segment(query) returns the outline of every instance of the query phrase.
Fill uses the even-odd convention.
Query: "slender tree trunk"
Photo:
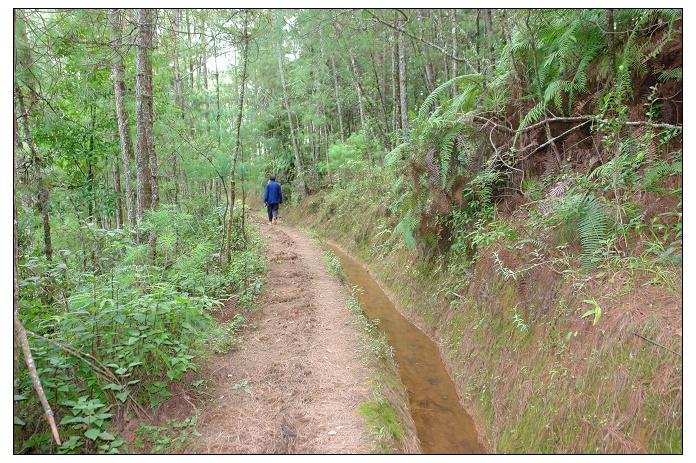
[[[336,67],[334,55],[333,50],[330,54],[330,59],[333,77],[334,83],[335,98],[337,109],[339,125],[340,135],[341,142],[345,137],[344,123],[343,116],[338,79],[338,75]]]
[[[215,70],[216,99],[216,112],[217,134],[217,142],[218,148],[221,144],[221,113],[220,96],[219,73],[217,57],[216,35],[213,35],[213,47]]]
[[[428,46],[422,53],[424,54],[425,61],[424,65],[427,89],[431,94],[435,87],[434,83],[433,66],[432,61],[430,57],[430,51]],[[419,25],[419,29],[421,37],[425,37],[425,33],[423,25],[425,18],[422,13],[422,9],[417,9],[416,12],[418,20]]]
[[[458,43],[457,32],[457,18],[456,9],[450,9],[451,29],[451,38],[452,56],[457,56]],[[457,77],[457,61],[453,59],[451,61],[451,78]],[[456,85],[452,85],[452,95],[455,96],[457,95],[457,90]]]
[[[477,70],[480,74],[481,70],[481,56],[480,45],[481,41],[480,22],[480,18],[482,9],[476,9],[476,15],[475,28],[476,28],[475,35],[475,44],[476,58]]]
[[[18,275],[18,266],[17,262],[18,256],[17,221],[16,200],[13,194],[13,320],[15,336],[19,342],[29,374],[49,425],[54,440],[58,446],[62,444],[55,421],[53,412],[44,392],[34,361],[29,344],[26,331],[19,317],[19,298]],[[14,153],[13,160],[13,179],[16,179],[16,170],[17,148],[19,144],[16,110],[13,106],[13,136],[14,140],[13,149]],[[26,143],[34,144],[28,129],[28,115],[24,107],[20,108],[25,126],[25,133],[29,133]],[[24,106],[23,100],[20,89],[15,82],[15,90],[17,98],[17,102]],[[14,70],[16,75],[16,47],[13,51]],[[16,34],[16,9],[13,13],[13,26]],[[15,369],[19,366],[15,363]],[[48,249],[50,250],[50,240]]]
[[[29,115],[25,105],[23,95],[19,87],[15,87],[15,92],[20,110],[25,141],[27,144],[35,166],[36,181],[38,188],[38,200],[41,211],[42,217],[44,236],[44,252],[48,261],[52,260],[52,255],[53,251],[52,244],[52,239],[50,223],[50,208],[48,183],[43,174],[43,167],[44,161],[38,154],[30,128]]]
[[[123,163],[125,190],[125,198],[128,222],[128,226],[134,226],[136,223],[134,201],[135,203],[134,193],[132,190],[132,184],[130,168],[130,159],[133,155],[133,147],[128,125],[128,114],[126,110],[124,101],[126,88],[124,78],[124,66],[122,54],[122,19],[121,12],[116,9],[109,9],[108,16],[111,27],[113,41],[117,56],[114,60],[112,67],[112,78],[114,85],[115,104],[119,134],[121,156]]]
[[[371,50],[371,61],[376,90],[377,92],[380,103],[380,113],[382,122],[380,130],[383,146],[386,148],[388,144],[386,133],[389,131],[389,127],[385,97],[382,91],[383,85],[383,80],[381,83],[377,70],[378,66],[374,55]]]
[[[408,128],[408,117],[407,94],[406,55],[405,45],[402,32],[398,32],[398,40],[399,68],[400,102],[401,122],[401,126],[404,130]],[[401,29],[401,20],[397,18],[397,26]]]
[[[190,82],[190,88],[193,93],[194,87],[194,68],[192,54],[192,41],[191,24],[189,16],[189,10],[185,8],[185,17],[187,29],[188,51],[189,76]]]
[[[25,105],[24,96],[19,86],[15,83],[15,93],[21,114],[22,123],[21,124],[35,171],[35,176],[38,192],[38,201],[42,217],[44,236],[44,252],[48,261],[52,260],[52,239],[50,223],[50,212],[49,189],[48,180],[43,176],[44,160],[39,154],[34,141],[30,126],[32,121],[30,121],[31,115],[30,110],[37,98],[34,88],[35,84],[29,81],[29,105]],[[29,75],[29,79],[33,79],[31,50],[24,44],[28,44],[25,27],[19,27],[18,32],[22,44],[21,55],[16,57],[20,62],[22,66],[22,70]],[[16,54],[16,47],[14,50]]]
[[[172,39],[173,45],[174,83],[175,97],[177,105],[179,109],[182,126],[185,127],[186,123],[185,99],[184,98],[183,85],[180,67],[179,52],[178,32],[180,25],[181,13],[179,9],[175,9],[173,13],[173,26]],[[177,154],[172,157],[172,167],[174,182],[174,198],[175,204],[179,205],[179,190]]]
[[[365,115],[364,101],[363,91],[359,79],[357,67],[354,55],[351,49],[349,47],[348,51],[349,59],[349,65],[353,79],[354,84],[357,93],[360,119],[362,128],[367,128],[366,116]]]
[[[245,12],[242,41],[243,45],[242,54],[242,73],[240,81],[237,114],[235,125],[235,142],[230,171],[230,187],[229,191],[230,197],[230,209],[229,220],[227,229],[226,252],[226,261],[231,264],[231,248],[233,232],[236,182],[236,167],[237,161],[241,148],[241,141],[240,136],[247,74],[248,49],[249,39],[247,28],[248,28],[248,12]]]
[[[187,32],[188,52],[187,50],[188,59],[187,57],[189,72],[189,79],[190,91],[192,96],[189,101],[189,105],[193,108],[195,98],[194,73],[193,51],[192,40],[191,22],[189,15],[189,10],[185,8],[185,17]],[[189,115],[189,130],[192,137],[195,135],[195,122],[193,114]]]
[[[495,69],[494,53],[495,49],[495,32],[493,28],[493,9],[486,9],[486,23],[487,29],[486,38],[488,45],[489,51],[488,49],[489,55],[488,60],[490,64],[491,68],[491,76]]]
[[[392,74],[391,78],[392,94],[392,130],[396,132],[399,128],[399,99],[398,70],[398,47],[396,43],[396,33],[392,32],[392,42],[393,44],[391,56],[391,68]]]
[[[615,34],[614,19],[613,9],[610,8],[606,10],[607,30],[608,49],[610,61],[609,78],[609,82],[613,83],[615,78],[616,72],[616,56],[614,34]]]
[[[149,163],[150,159],[150,148],[152,124],[150,107],[152,99],[151,76],[151,69],[149,63],[149,51],[152,47],[151,12],[147,9],[139,9],[137,23],[139,30],[137,43],[136,64],[136,112],[137,138],[136,161],[137,200],[136,217],[138,225],[142,222],[144,211],[150,208],[152,204],[152,176]]]
[[[95,221],[96,199],[94,192],[94,186],[95,180],[93,162],[94,140],[94,134],[96,122],[96,109],[94,105],[90,103],[90,121],[89,132],[88,157],[88,189],[89,193],[88,206],[88,219],[91,223]]]
[[[203,106],[206,120],[206,129],[208,134],[210,134],[211,128],[209,103],[208,94],[209,88],[207,62],[208,57],[207,54],[207,38],[205,35],[205,18],[201,18],[201,27],[200,36],[202,40],[202,46],[201,69],[203,80],[204,98],[204,102]]]
[[[120,175],[119,162],[118,157],[115,157],[112,162],[112,175],[113,179],[114,191],[116,195],[116,225],[118,229],[123,228],[123,214],[122,195]]]
[[[279,71],[283,96],[283,101],[287,112],[295,161],[296,172],[296,176],[300,181],[306,194],[307,192],[307,186],[304,179],[302,166],[299,148],[296,133],[289,101],[288,89],[286,83],[283,59],[282,43],[279,41],[278,48],[278,55]]]

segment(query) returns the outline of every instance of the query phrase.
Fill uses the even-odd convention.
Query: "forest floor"
[[[296,230],[280,225],[270,225],[264,221],[260,226],[266,240],[265,251],[269,267],[263,296],[253,320],[252,329],[242,334],[241,347],[230,353],[213,357],[206,368],[206,384],[212,397],[199,412],[198,431],[202,434],[198,451],[206,453],[366,453],[370,451],[370,437],[361,417],[356,412],[359,403],[369,400],[368,370],[358,358],[359,335],[348,310],[346,292],[337,278],[327,273],[321,252],[309,238]]]

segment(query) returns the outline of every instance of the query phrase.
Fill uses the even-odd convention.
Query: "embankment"
[[[446,257],[426,258],[406,249],[402,237],[392,231],[396,221],[383,206],[379,190],[368,196],[348,184],[320,195],[310,196],[284,214],[284,219],[294,224],[308,226],[364,261],[395,301],[401,312],[437,342],[464,407],[474,417],[488,452],[501,453],[676,453],[682,452],[681,280],[667,289],[634,272],[622,268],[590,274],[568,269],[560,272],[543,264],[511,279],[501,268],[524,266],[526,257],[522,249],[516,254],[493,243],[480,250],[480,257],[473,266],[451,266]],[[581,317],[591,306],[590,299],[600,304],[602,311],[595,324],[592,317]]]

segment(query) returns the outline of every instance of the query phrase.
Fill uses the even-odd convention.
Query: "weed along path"
[[[361,363],[357,353],[359,338],[347,307],[347,298],[339,280],[327,272],[320,252],[307,237],[296,231],[279,225],[273,226],[263,223],[260,228],[266,239],[268,270],[264,295],[260,301],[255,329],[248,330],[242,338],[240,349],[219,357],[210,370],[213,374],[208,380],[213,399],[201,412],[198,430],[202,435],[199,451],[207,453],[368,453],[371,449],[371,438],[362,419],[357,413],[358,405],[369,399],[368,370]]]
[[[377,283],[364,268],[361,264],[333,245],[328,244],[332,251],[339,257],[344,273],[351,284],[360,287],[362,291],[358,293],[357,298],[362,308],[370,319],[379,319],[381,328],[386,332],[395,355],[401,379],[408,392],[410,409],[423,453],[485,453],[479,442],[473,420],[465,411],[461,405],[454,385],[442,361],[437,347],[434,342],[402,315],[398,311]]]

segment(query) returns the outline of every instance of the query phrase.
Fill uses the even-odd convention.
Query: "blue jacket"
[[[283,202],[282,193],[280,184],[274,181],[269,181],[265,188],[264,199],[264,203],[271,204],[278,204]]]

